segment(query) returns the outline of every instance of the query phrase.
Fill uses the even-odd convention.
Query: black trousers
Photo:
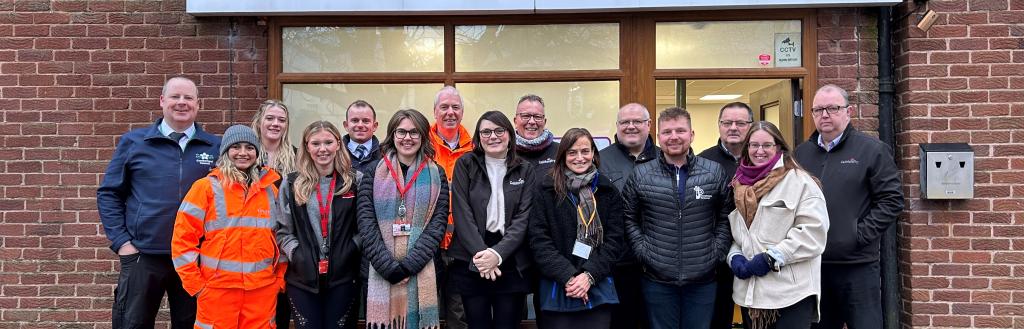
[[[797,303],[781,309],[779,309],[779,316],[774,324],[764,329],[809,329],[814,319],[814,313],[816,306],[816,296],[810,296]],[[747,308],[742,308],[741,313],[742,313],[744,328],[751,328],[751,321]]]
[[[879,265],[877,261],[868,263],[856,264],[822,264],[821,272],[822,286],[821,304],[820,308],[821,316],[820,321],[812,327],[818,329],[842,329],[845,324],[848,329],[870,329],[881,328],[883,324],[881,305],[881,286]]]
[[[638,265],[626,265],[622,266],[616,266],[613,270],[613,274],[616,291],[620,302],[616,305],[610,305],[612,310],[611,321],[611,328],[633,329],[642,328],[647,328],[646,314],[647,313],[640,283],[643,276],[642,268]]]
[[[285,329],[290,328],[291,313],[290,308],[290,304],[286,293],[279,293],[275,316],[276,327],[278,328]]]
[[[605,304],[589,310],[573,312],[561,312],[543,311],[544,323],[538,323],[538,328],[543,329],[561,329],[570,328],[593,329],[608,329],[612,328],[610,324],[612,314],[611,305]]]
[[[440,250],[435,256],[435,268],[437,272],[438,299],[441,304],[443,312],[441,316],[445,321],[445,328],[450,329],[467,329],[468,325],[466,322],[464,309],[461,296],[455,292],[454,284],[449,271],[449,266],[454,259],[448,256],[446,250]]]
[[[469,329],[514,329],[519,327],[522,318],[523,304],[525,294],[517,293],[511,293],[507,294],[499,293],[489,293],[475,296],[462,295],[462,302],[465,308],[466,321]]]
[[[358,321],[359,301],[361,286],[355,282],[338,285],[332,288],[325,288],[327,284],[322,284],[317,294],[289,285],[285,288],[292,308],[296,328],[309,328],[313,329],[332,328],[355,329]],[[282,329],[286,329],[289,327],[278,327]]]
[[[154,328],[158,310],[165,292],[167,293],[171,319],[171,328],[192,328],[195,322],[197,305],[196,299],[185,291],[172,263],[170,255],[150,255],[138,253],[119,257],[121,268],[115,293],[115,299],[112,309],[112,329]]]
[[[733,318],[735,307],[732,297],[733,273],[728,264],[722,262],[718,264],[716,271],[716,277],[717,287],[710,329],[729,329],[733,328]]]

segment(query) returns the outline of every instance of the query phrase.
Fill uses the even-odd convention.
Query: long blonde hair
[[[344,184],[335,195],[340,195],[348,192],[354,186],[355,172],[352,168],[349,156],[338,129],[331,123],[327,121],[315,121],[305,128],[303,133],[302,144],[296,166],[297,176],[294,183],[294,198],[297,204],[301,205],[306,204],[311,194],[319,183],[320,175],[312,158],[312,154],[308,152],[307,144],[311,136],[322,131],[329,132],[334,138],[339,147],[333,162],[334,170],[344,179]]]
[[[237,168],[232,162],[227,154],[229,152],[226,152],[218,157],[216,164],[224,179],[223,185],[228,186],[235,183],[241,183],[247,192],[249,187],[261,178],[261,166],[258,162],[251,165],[247,170],[243,171]]]
[[[251,125],[251,127],[259,137],[264,148],[268,146],[263,139],[262,122],[267,110],[271,108],[279,108],[285,112],[287,125],[282,132],[282,137],[277,149],[272,152],[268,148],[259,153],[258,163],[266,165],[274,169],[283,176],[296,170],[296,153],[290,141],[289,133],[290,125],[290,113],[286,105],[279,100],[269,99],[260,104],[259,110],[254,116]],[[271,152],[273,155],[271,159]]]

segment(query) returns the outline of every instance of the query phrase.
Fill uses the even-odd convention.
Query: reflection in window
[[[401,26],[397,27],[284,27],[282,33],[283,72],[442,72],[444,68],[444,35],[442,26]]]
[[[798,67],[802,65],[799,55],[801,51],[801,22],[797,20],[781,20],[777,21],[716,21],[694,22],[668,22],[656,24],[656,69],[716,68]],[[780,45],[777,50],[776,44]]]
[[[619,81],[588,81],[584,82],[546,82],[524,83],[459,83],[458,88],[466,106],[463,123],[468,129],[472,129],[482,113],[492,110],[501,110],[512,120],[519,97],[530,93],[538,95],[544,99],[547,121],[546,128],[559,138],[568,128],[578,127],[587,128],[595,137],[604,136],[611,138],[615,132],[615,123],[619,102]]]
[[[345,111],[348,105],[359,98],[373,105],[380,123],[376,136],[382,140],[386,134],[386,126],[392,115],[400,109],[415,108],[429,118],[433,117],[432,110],[435,93],[444,86],[439,84],[285,84],[283,90],[283,101],[289,108],[292,119],[289,131],[290,139],[296,143],[300,143],[303,131],[309,123],[319,120],[327,120],[336,125],[339,129],[344,130],[342,123],[345,119]]]
[[[619,69],[619,24],[610,23],[603,24],[516,25],[476,25],[455,27],[456,45],[456,70],[460,72],[503,71],[580,70]]]

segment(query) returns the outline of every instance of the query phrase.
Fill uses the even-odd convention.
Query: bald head
[[[642,148],[646,142],[649,135],[650,127],[650,114],[647,108],[641,104],[635,103],[629,103],[620,108],[617,114],[616,131],[617,142],[631,149]]]

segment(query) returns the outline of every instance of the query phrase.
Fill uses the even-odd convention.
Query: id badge
[[[590,256],[593,247],[576,239],[573,249],[572,254],[575,256],[585,259],[589,259],[589,254]]]
[[[328,260],[324,259],[321,259],[318,264],[318,268],[319,274],[326,274],[328,270]]]
[[[411,234],[412,228],[411,224],[393,224],[393,236],[407,236]]]

